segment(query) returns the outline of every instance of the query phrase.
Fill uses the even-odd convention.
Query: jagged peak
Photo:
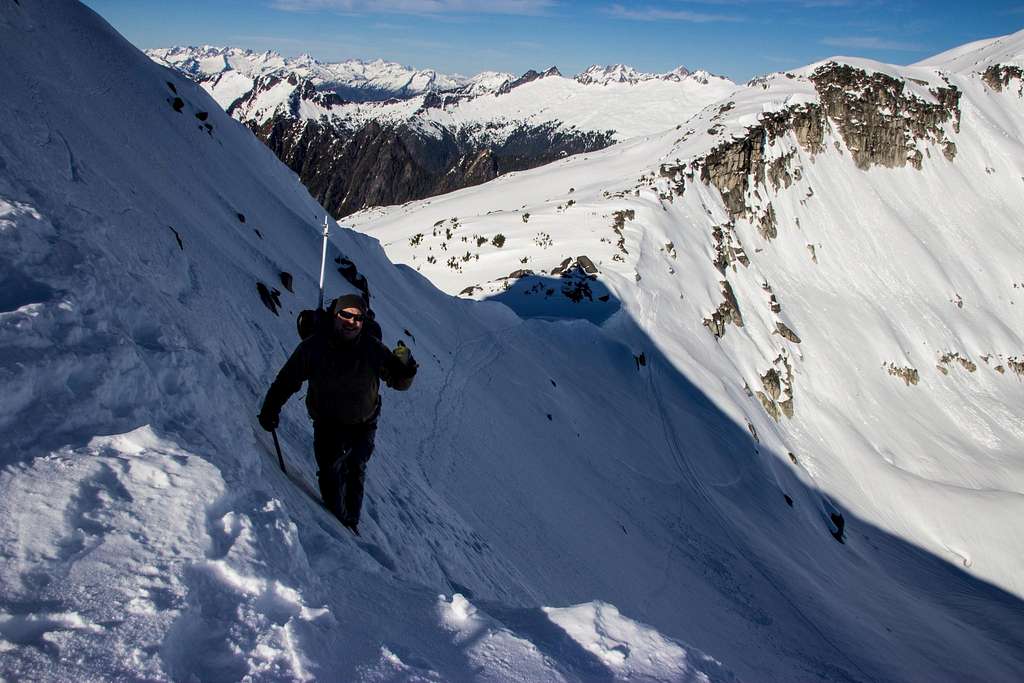
[[[590,85],[606,85],[612,83],[619,83],[634,84],[646,81],[657,80],[676,82],[691,80],[704,84],[708,83],[713,79],[729,81],[723,77],[714,75],[704,70],[692,71],[681,65],[668,72],[659,74],[638,71],[632,66],[622,64],[606,65],[593,65],[576,76],[575,80],[581,84]]]

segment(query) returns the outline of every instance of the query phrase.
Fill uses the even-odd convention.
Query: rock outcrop
[[[791,132],[800,147],[813,156],[823,152],[825,131],[836,129],[859,167],[865,170],[873,166],[899,167],[911,164],[920,169],[923,159],[916,142],[923,141],[940,147],[948,160],[956,156],[956,145],[946,136],[945,125],[950,122],[955,133],[959,131],[961,92],[954,86],[932,88],[929,92],[936,101],[930,102],[907,90],[905,81],[880,73],[871,73],[847,65],[830,62],[816,69],[810,77],[819,97],[819,102],[796,105],[762,115],[757,125],[748,127],[745,135],[721,143],[691,165],[700,169],[701,179],[718,190],[729,213],[735,218],[750,218],[754,210],[748,200],[748,192],[755,186],[788,187],[803,176],[799,166],[794,167],[792,151],[774,159],[767,159],[766,150],[781,137]],[[774,216],[763,213],[758,217],[762,234],[768,239],[775,236]],[[992,82],[1002,83],[1014,73],[996,70],[991,77]]]
[[[955,131],[959,132],[959,102],[961,93],[956,87],[934,88],[929,91],[937,102],[929,102],[907,91],[905,81],[882,73],[871,73],[846,65],[831,62],[816,70],[811,78],[819,95],[823,112],[838,128],[858,167],[865,170],[874,165],[901,167],[909,163],[921,168],[921,156],[914,143],[923,140],[945,147],[948,142],[943,125],[951,120]]]
[[[985,83],[992,89],[998,92],[1002,91],[1010,86],[1012,80],[1018,80],[1018,95],[1024,88],[1024,69],[1018,66],[995,64],[986,69],[981,75]]]
[[[730,284],[727,280],[722,280],[721,285],[721,292],[724,299],[710,316],[704,319],[703,324],[713,333],[716,338],[720,338],[724,336],[727,324],[732,324],[740,328],[744,325],[738,302]]]

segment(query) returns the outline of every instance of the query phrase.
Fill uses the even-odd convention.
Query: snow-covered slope
[[[625,312],[644,333],[647,361],[652,348],[727,414],[756,433],[762,457],[766,450],[846,512],[847,541],[861,562],[875,562],[878,534],[891,534],[1006,592],[1001,602],[1021,618],[1023,536],[1014,521],[1024,512],[1024,435],[1019,408],[1024,402],[1024,277],[1020,216],[1024,214],[1024,116],[1020,71],[1002,68],[1002,86],[984,72],[1021,60],[1023,32],[962,51],[976,67],[898,67],[853,58],[816,64],[795,72],[764,77],[672,130],[426,201],[351,216],[353,226],[381,239],[392,259],[412,265],[449,293],[502,301],[526,316],[591,319],[617,332]],[[750,477],[740,466],[719,480],[725,488]],[[850,512],[873,531],[850,533]]]
[[[940,70],[958,72],[963,74],[978,73],[991,66],[999,64],[1011,66],[1024,67],[1024,34],[1018,32],[1010,35],[976,41],[947,51],[919,62],[914,66],[931,67]]]
[[[522,479],[543,475],[538,463],[515,466],[507,445],[479,455],[478,485],[458,495],[450,488],[451,438],[501,436],[544,417],[528,406],[506,410],[498,434],[471,425],[523,392],[504,390],[469,405],[456,389],[471,370],[505,344],[505,330],[517,330],[535,348],[538,336],[502,307],[470,305],[448,298],[411,270],[392,267],[373,240],[337,230],[329,254],[354,257],[374,286],[376,309],[389,341],[404,337],[423,364],[413,393],[389,397],[371,473],[364,530],[370,542],[358,544],[303,491],[313,479],[309,425],[297,397],[287,409],[281,432],[291,479],[280,473],[265,436],[253,434],[253,417],[268,382],[295,344],[294,314],[315,298],[321,212],[296,179],[250,132],[223,114],[201,88],[148,61],[83,5],[53,0],[0,6],[3,99],[0,105],[0,255],[4,282],[0,321],[3,469],[0,475],[0,677],[12,680],[354,680],[579,679],[595,672],[617,678],[729,680],[718,662],[622,612],[578,579],[587,564],[551,558],[553,540],[534,546],[522,529],[567,502],[528,505]],[[519,377],[549,387],[550,373],[540,367]],[[260,300],[258,282],[282,305],[276,314]],[[596,474],[574,496],[593,497],[603,477]],[[341,275],[328,270],[329,294],[345,292]],[[511,551],[525,542],[541,561],[526,561]],[[508,374],[510,360],[492,359],[490,372]],[[573,601],[565,589],[572,584],[592,598]],[[278,278],[285,271],[293,275],[295,295]]]
[[[335,231],[329,256],[349,255],[369,279],[386,340],[405,339],[422,365],[411,392],[387,395],[370,476],[363,543],[356,543],[302,491],[313,479],[309,426],[298,396],[287,406],[279,432],[292,477],[282,475],[253,417],[266,386],[295,343],[294,314],[316,297],[321,213],[294,176],[197,86],[147,60],[88,9],[60,0],[0,4],[0,273],[0,371],[4,390],[0,405],[0,676],[14,680],[731,680],[733,673],[750,680],[1012,680],[1020,674],[1024,625],[1019,590],[998,562],[1014,553],[1014,461],[1003,452],[982,452],[1002,470],[1001,492],[988,492],[989,517],[979,521],[984,492],[949,485],[952,500],[933,505],[935,540],[973,552],[971,569],[956,564],[907,521],[938,485],[919,477],[919,498],[896,486],[862,493],[835,484],[887,483],[872,466],[861,443],[841,432],[831,449],[801,440],[794,465],[763,410],[738,393],[736,367],[754,336],[768,346],[764,317],[749,312],[744,330],[730,329],[717,348],[699,325],[683,330],[689,306],[704,311],[701,291],[646,290],[610,279],[620,309],[604,323],[522,319],[505,306],[450,298],[411,268],[391,265],[375,240],[351,231]],[[692,185],[664,211],[652,190],[618,200],[639,213],[623,225],[624,245],[652,279],[669,265],[638,228],[702,195],[716,212],[715,195]],[[797,393],[796,414],[809,435],[837,423],[832,403],[814,413]],[[1005,536],[972,545],[942,513],[955,505],[984,532]],[[822,338],[842,330],[825,324],[817,334],[794,318],[810,356],[825,364]],[[990,407],[1015,395],[1010,374],[984,384]],[[547,194],[542,173],[518,175],[482,193],[534,186]],[[965,285],[963,312],[987,326],[989,314]],[[697,272],[704,264],[680,235],[674,251]],[[917,437],[949,435],[939,419],[909,431]],[[729,275],[744,302],[753,276],[780,272]],[[1010,345],[1016,318],[1001,328],[978,327]],[[573,192],[603,203],[597,179]],[[328,294],[347,291],[341,276],[328,269]],[[798,316],[807,310],[793,294],[781,302]],[[846,533],[827,525],[841,504]],[[1001,249],[1008,263],[1018,248],[1011,233]],[[873,520],[878,500],[886,501],[893,517]],[[634,159],[653,139],[617,151]],[[907,449],[899,465],[917,465],[919,450]],[[922,415],[904,392],[911,421]],[[281,272],[292,274],[294,293],[283,286]],[[866,377],[860,391],[885,389]],[[769,261],[787,232],[764,251]],[[967,440],[962,453],[982,457]]]

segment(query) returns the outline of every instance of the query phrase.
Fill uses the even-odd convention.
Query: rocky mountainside
[[[148,51],[149,56],[202,84],[232,116],[248,125],[303,180],[313,195],[338,217],[368,206],[396,204],[482,183],[508,172],[536,167],[566,156],[604,148],[616,140],[670,128],[735,87],[729,80],[680,68],[664,75],[642,74],[627,66],[594,67],[573,79],[563,77],[555,67],[519,76],[488,71],[468,79],[409,69],[383,61],[321,64],[306,56],[294,59],[232,48],[173,48]]]

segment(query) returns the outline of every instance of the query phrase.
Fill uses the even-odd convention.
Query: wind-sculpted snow
[[[58,0],[0,3],[0,257],[5,285],[0,322],[0,678],[15,680],[863,680],[1016,679],[1022,668],[1024,622],[1017,574],[1019,500],[1019,380],[1008,360],[1020,356],[1013,280],[1021,249],[1006,213],[1018,209],[1006,157],[964,108],[954,161],[934,153],[916,168],[858,170],[832,131],[815,159],[793,152],[804,172],[785,189],[750,188],[775,205],[778,237],[762,242],[746,217],[721,232],[721,253],[708,227],[730,222],[718,191],[675,169],[711,147],[686,127],[421,203],[394,211],[395,244],[421,244],[414,267],[392,265],[376,239],[333,227],[328,264],[344,254],[367,276],[386,342],[406,341],[421,367],[410,392],[386,393],[359,540],[350,535],[315,500],[310,426],[299,395],[286,406],[279,431],[288,475],[254,420],[263,392],[296,342],[294,316],[316,297],[323,214],[294,175],[197,85],[152,63],[82,5]],[[501,303],[459,300],[414,271],[430,255],[471,244],[445,288],[488,283],[524,267],[566,283],[561,320],[523,319]],[[700,322],[718,304],[723,277],[730,282],[744,321],[717,340]],[[564,317],[569,303],[607,297],[616,312],[600,324]],[[911,229],[851,230],[834,209],[869,212],[868,223],[894,215]],[[753,126],[766,104],[746,90],[722,128]],[[895,201],[915,191],[946,212],[940,225]],[[813,98],[809,81],[781,78],[773,102]],[[908,387],[882,365],[919,365],[920,382]],[[327,270],[328,297],[351,290],[334,266]],[[943,201],[961,191],[986,198],[961,209]],[[781,406],[778,423],[742,382]],[[813,182],[812,218],[794,213]],[[987,85],[956,83],[969,103]],[[915,360],[946,357],[947,375]],[[493,261],[497,276],[469,269]],[[782,321],[801,341],[775,334]],[[947,352],[976,362],[974,374]],[[713,262],[730,253],[725,276]],[[846,195],[850,183],[872,198]],[[804,246],[818,243],[816,266]],[[261,282],[278,315],[263,304]]]

